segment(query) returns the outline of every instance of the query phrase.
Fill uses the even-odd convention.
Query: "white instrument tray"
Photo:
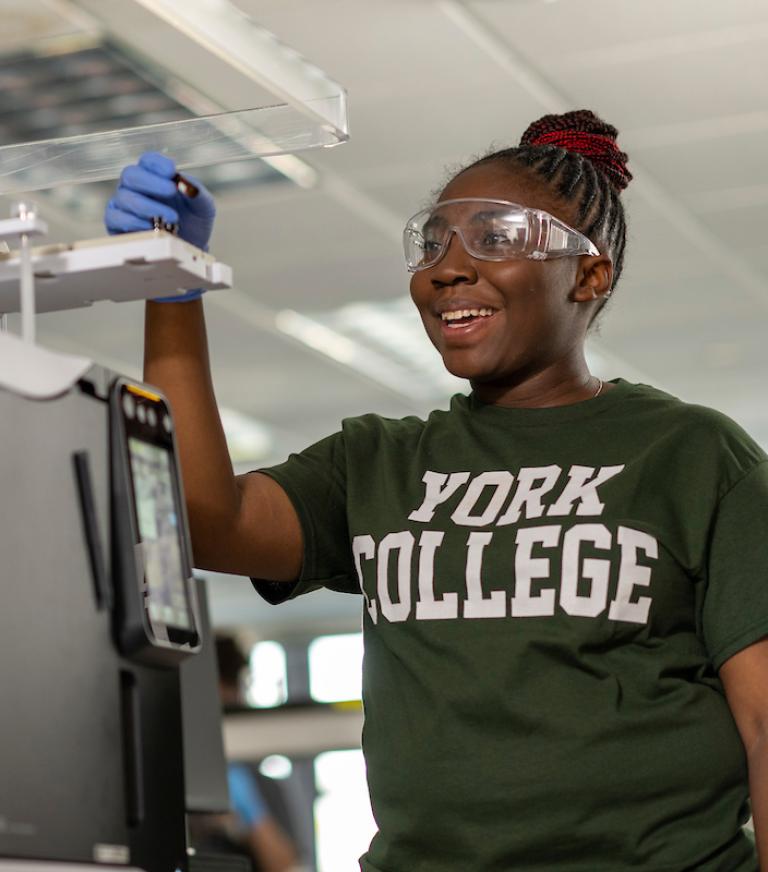
[[[36,312],[41,313],[89,306],[96,301],[107,300],[123,302],[180,294],[194,288],[217,290],[232,287],[232,269],[212,256],[166,231],[145,231],[76,242],[72,244],[57,244],[32,248],[32,259],[35,278]],[[19,274],[19,255],[16,251],[0,255],[0,314],[20,312]]]

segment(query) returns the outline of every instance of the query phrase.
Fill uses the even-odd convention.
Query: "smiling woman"
[[[145,379],[160,386],[174,407],[196,566],[250,576],[262,597],[275,604],[323,587],[360,596],[365,650],[363,682],[366,770],[377,832],[361,861],[362,872],[458,872],[519,868],[539,872],[759,872],[755,845],[743,831],[752,804],[758,846],[768,865],[768,795],[765,790],[768,711],[760,687],[768,686],[768,665],[761,640],[768,636],[768,455],[735,422],[716,411],[617,376],[604,383],[587,370],[583,344],[623,271],[626,223],[619,193],[631,178],[613,128],[586,110],[541,118],[525,132],[520,146],[485,156],[452,177],[430,208],[408,220],[403,238],[413,301],[448,371],[470,380],[471,395],[456,394],[449,409],[397,420],[370,414],[345,419],[338,431],[276,466],[234,478],[211,384],[202,300],[147,305]],[[209,233],[212,207],[203,188],[204,217],[168,186],[175,167],[150,161],[144,172],[123,175],[142,197],[120,198],[131,214],[107,213],[114,231],[151,218],[164,198],[173,197],[182,235]]]
[[[619,193],[631,179],[624,153],[615,145],[616,130],[585,110],[546,117],[529,126],[518,147],[490,153],[457,174],[445,187],[435,205],[409,220],[404,236],[407,264],[413,273],[410,290],[429,335],[451,373],[470,379],[477,395],[505,405],[535,407],[573,402],[593,396],[603,385],[589,375],[583,353],[584,338],[618,281],[624,260],[625,220]],[[486,321],[470,314],[482,308],[493,312]],[[514,374],[527,375],[521,385]]]

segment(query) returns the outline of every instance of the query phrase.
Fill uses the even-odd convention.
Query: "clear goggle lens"
[[[423,210],[412,217],[407,223],[403,237],[407,267],[412,272],[433,266],[441,259],[447,249],[452,233],[458,235],[467,252],[475,258],[486,260],[527,259],[540,260],[555,257],[600,253],[595,245],[585,236],[548,213],[505,201],[474,198],[463,198],[443,201],[432,208]]]

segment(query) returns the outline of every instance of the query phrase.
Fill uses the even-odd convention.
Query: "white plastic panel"
[[[92,361],[87,358],[50,351],[39,346],[29,343],[10,333],[0,332],[0,390],[6,390],[34,400],[49,400],[67,393],[92,366]]]
[[[102,300],[121,302],[167,296],[195,288],[214,290],[232,287],[231,269],[208,254],[165,231],[146,231],[64,245],[43,246],[32,249],[37,312],[49,312],[83,307]],[[19,257],[15,251],[0,259],[0,314],[19,312]]]

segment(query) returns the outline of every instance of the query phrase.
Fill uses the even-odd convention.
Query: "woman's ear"
[[[573,295],[573,299],[580,302],[599,299],[610,293],[613,279],[613,261],[608,255],[600,254],[583,256],[577,273]]]

